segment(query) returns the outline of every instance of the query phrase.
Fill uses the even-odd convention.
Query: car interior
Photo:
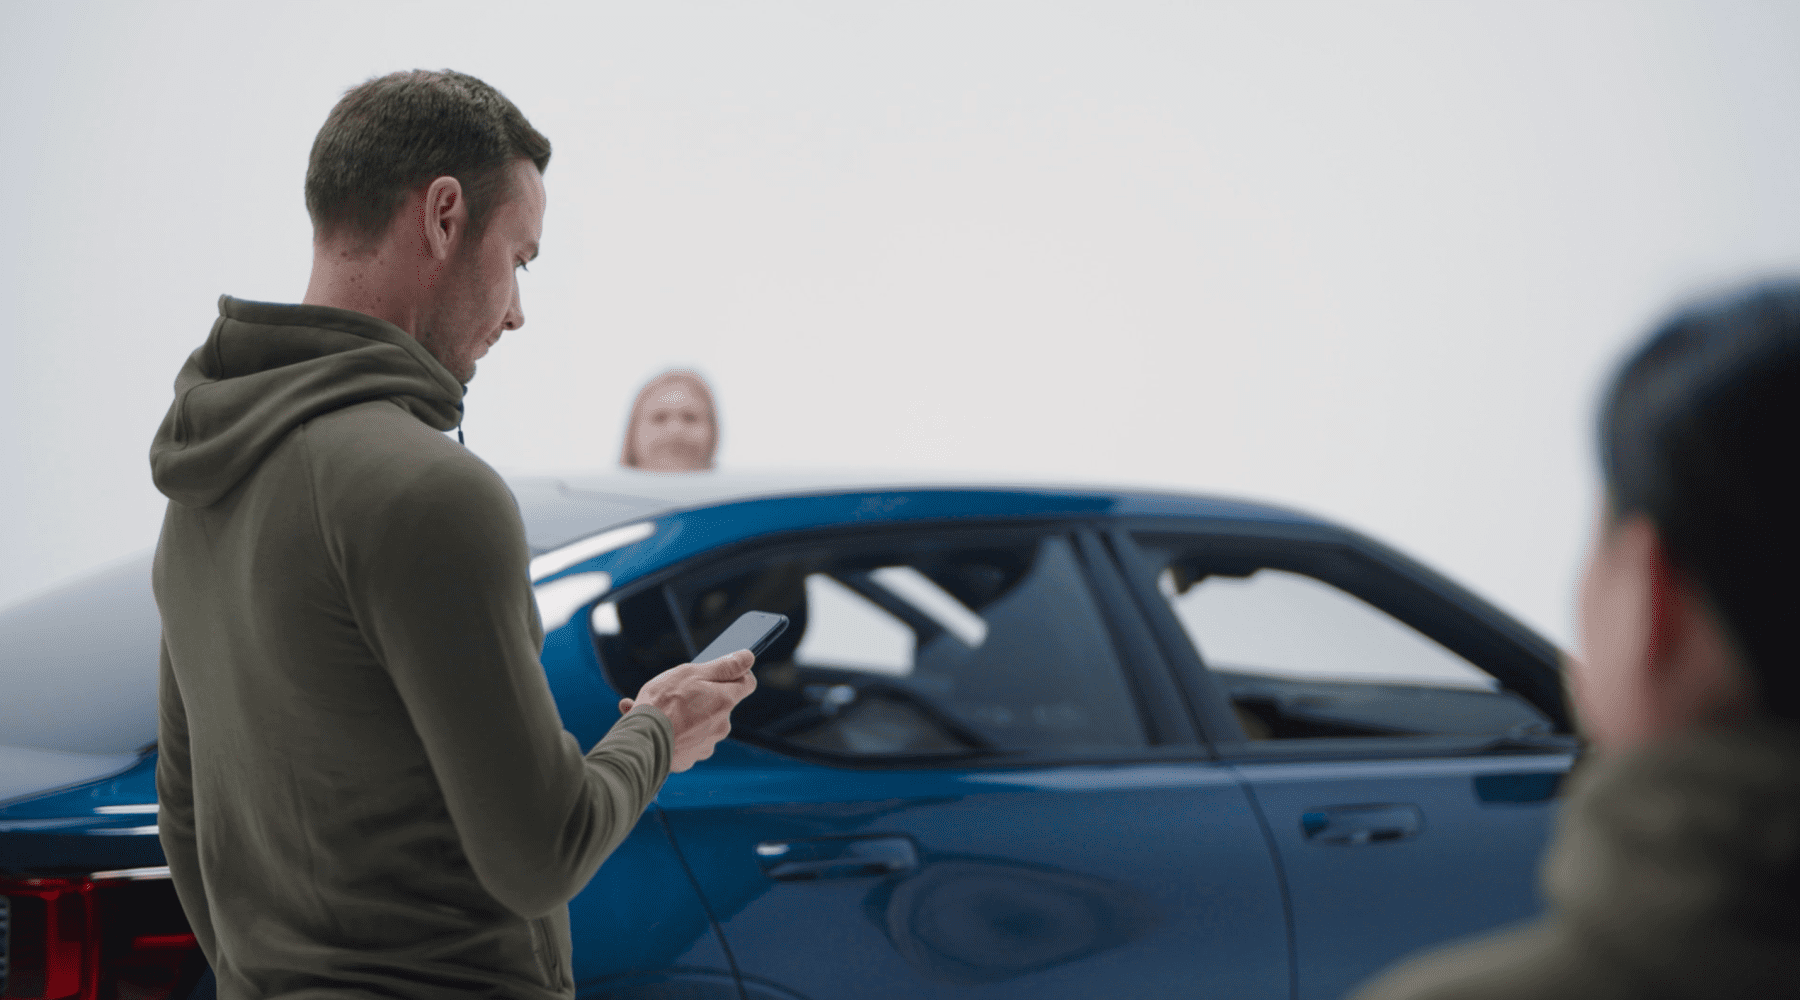
[[[755,666],[759,687],[734,713],[734,732],[745,741],[799,756],[894,761],[1003,754],[1077,754],[1125,750],[1148,744],[1132,691],[1067,536],[1039,531],[991,531],[771,543],[627,592],[592,617],[597,654],[614,689],[631,694],[654,674],[686,660],[748,610],[784,613],[791,623]],[[1149,548],[1162,593],[1209,680],[1227,698],[1244,738],[1251,742],[1406,737],[1529,738],[1554,731],[1550,717],[1488,672],[1366,597],[1375,585],[1342,555],[1283,544],[1248,546],[1180,539]]]
[[[1097,611],[1090,606],[1067,538],[1030,536],[970,537],[951,544],[921,538],[902,544],[843,543],[786,546],[730,560],[624,596],[595,632],[597,653],[616,690],[631,692],[659,671],[683,661],[749,609],[784,613],[791,623],[755,665],[759,687],[734,714],[734,731],[744,739],[783,750],[837,757],[918,758],[1143,746],[1145,737]]]
[[[1553,732],[1552,719],[1487,671],[1360,594],[1376,589],[1369,575],[1343,556],[1311,553],[1299,546],[1257,552],[1189,541],[1187,551],[1164,549],[1157,584],[1207,672],[1226,696],[1247,739],[1251,741],[1422,736],[1526,736]]]

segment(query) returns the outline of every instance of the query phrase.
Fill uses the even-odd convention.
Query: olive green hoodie
[[[463,388],[421,345],[393,324],[347,310],[220,299],[220,318],[176,378],[175,400],[150,449],[154,483],[170,499],[154,564],[154,587],[163,622],[158,780],[160,836],[182,904],[216,973],[221,1000],[339,996],[423,998],[475,995],[543,1000],[572,997],[567,903],[632,828],[668,773],[673,739],[668,719],[651,707],[634,710],[585,756],[562,727],[539,660],[543,635],[527,577],[528,551],[513,496],[489,466],[442,433],[458,425]]]
[[[1548,911],[1539,922],[1421,956],[1393,968],[1355,994],[1355,1000],[1699,1000],[1710,998],[1749,1000],[1800,997],[1800,727],[1758,722],[1733,730],[1674,740],[1615,756],[1597,755],[1578,771],[1542,871]]]

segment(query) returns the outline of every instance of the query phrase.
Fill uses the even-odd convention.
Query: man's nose
[[[524,324],[525,318],[523,314],[520,296],[516,288],[503,323],[503,329],[510,331],[518,329]]]

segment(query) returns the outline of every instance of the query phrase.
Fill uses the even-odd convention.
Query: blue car
[[[671,776],[634,831],[571,906],[580,997],[775,1000],[1082,997],[1334,999],[1403,953],[1534,915],[1536,865],[1576,751],[1554,646],[1460,586],[1371,539],[1306,515],[1259,504],[1161,492],[713,474],[619,474],[512,481],[534,550],[532,577],[547,636],[542,660],[566,728],[589,746],[617,719],[617,699],[695,652],[746,610],[781,612],[792,625],[757,662],[758,690],[735,711],[732,737],[692,771]],[[176,902],[154,831],[156,620],[145,557],[0,614],[0,886],[5,998],[159,1000],[208,995],[211,979]]]

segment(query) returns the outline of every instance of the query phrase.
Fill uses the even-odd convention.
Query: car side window
[[[734,734],[777,750],[852,759],[955,757],[999,752],[1062,755],[1128,750],[1148,743],[1133,695],[1070,539],[1060,534],[962,532],[785,544],[697,569],[594,614],[597,649],[615,688],[627,692],[713,638],[746,610],[787,614],[790,627],[757,662],[758,690],[734,711]]]
[[[1550,729],[1547,718],[1523,699],[1506,690],[1486,671],[1364,598],[1311,572],[1304,559],[1294,566],[1273,550],[1261,559],[1238,552],[1223,557],[1199,544],[1193,552],[1162,553],[1157,586],[1205,666],[1223,689],[1246,736],[1252,740],[1418,736],[1502,736]]]

